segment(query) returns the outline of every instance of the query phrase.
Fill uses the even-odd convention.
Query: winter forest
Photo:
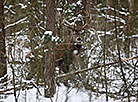
[[[138,0],[0,0],[0,102],[138,102]]]

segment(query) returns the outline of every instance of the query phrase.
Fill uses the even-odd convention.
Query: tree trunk
[[[46,86],[44,92],[45,90],[44,95],[45,93],[45,97],[49,98],[53,97],[53,96],[55,93],[56,92],[55,87],[55,58],[53,54],[52,55],[50,50],[47,54],[46,52],[45,61],[45,67],[44,74],[45,84]]]
[[[55,29],[55,13],[56,15],[55,8],[55,0],[46,0],[46,14],[47,18],[46,23],[47,26],[46,27],[47,31],[54,31]]]
[[[55,61],[54,52],[54,48],[53,44],[49,42],[47,45],[48,47],[48,51],[45,55],[45,65],[44,72],[44,76],[46,87],[44,91],[45,91],[44,94],[45,92],[45,97],[49,98],[53,97],[53,96],[55,93]],[[55,25],[55,0],[47,0],[46,3],[46,13],[47,17],[46,24],[47,31],[53,31],[53,35],[54,35]]]
[[[84,20],[86,24],[89,23],[90,15],[90,0],[82,0],[83,6],[84,6],[83,13],[84,11],[84,16],[86,16]]]
[[[128,16],[127,25],[127,30],[126,34],[127,36],[135,34],[133,32],[133,25],[134,21],[133,23],[134,11],[134,0],[128,0],[129,6],[129,11],[130,15]]]
[[[106,1],[108,6],[113,7],[115,7],[115,0],[108,0]]]
[[[0,77],[3,77],[6,73],[7,72],[6,65],[6,55],[5,42],[5,36],[4,23],[4,5],[3,4],[4,0],[0,0]]]

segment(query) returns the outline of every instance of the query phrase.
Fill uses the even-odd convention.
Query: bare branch
[[[64,25],[68,28],[73,29],[71,30],[77,31],[77,29],[74,29],[76,28],[72,26],[66,22],[64,22]]]
[[[86,68],[81,70],[78,70],[74,72],[69,72],[71,73],[64,74],[57,76],[57,79],[69,76],[75,74],[81,73],[94,69],[98,69],[98,68],[107,66],[115,64],[120,63],[120,61],[115,61],[117,62],[113,62],[109,63],[96,66],[90,68]],[[138,57],[137,55],[136,57],[126,58],[128,59],[121,60],[121,62],[124,62],[130,60],[137,59]]]

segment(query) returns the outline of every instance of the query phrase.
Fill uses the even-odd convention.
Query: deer
[[[67,28],[72,30],[71,35],[70,33],[70,37],[68,41],[64,41],[58,44],[57,45],[55,49],[55,67],[58,67],[60,72],[63,71],[63,73],[67,73],[69,72],[69,68],[72,63],[73,65],[73,60],[75,56],[80,54],[82,49],[82,40],[81,36],[80,31],[86,27],[87,27],[88,23],[87,23],[83,25],[82,26],[80,29],[75,29],[77,28],[73,27],[67,23],[65,24],[64,24]],[[26,56],[26,58],[29,58],[31,54],[35,55],[34,51],[29,52]]]
[[[77,36],[78,37],[74,37],[74,35],[73,35],[70,41],[66,42],[63,42],[58,45],[55,51],[55,57],[56,61],[55,59],[56,65],[56,67],[59,67],[61,71],[62,70],[64,73],[68,73],[69,71],[69,67],[71,63],[72,65],[73,58],[74,56],[80,53],[82,46],[82,42],[81,44],[82,40],[81,37]]]
[[[60,43],[57,47],[55,51],[55,57],[56,67],[59,67],[59,70],[61,70],[65,73],[68,73],[69,71],[69,67],[72,63],[73,65],[73,60],[75,56],[80,54],[82,50],[82,44],[83,46],[82,42],[83,42],[82,40],[80,31],[82,31],[86,26],[87,28],[88,23],[87,23],[83,25],[82,26],[80,29],[75,29],[77,28],[73,27],[67,23],[65,21],[65,26],[73,31],[72,32],[70,35],[71,36],[69,40],[70,41]]]

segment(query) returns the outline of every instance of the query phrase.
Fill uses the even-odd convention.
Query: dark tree
[[[55,79],[55,66],[54,53],[53,55],[54,51],[54,45],[53,47],[51,42],[50,41],[47,45],[48,49],[48,51],[45,56],[45,64],[44,75],[46,87],[45,92],[45,97],[53,97],[53,96],[55,92],[55,81],[54,83]],[[46,14],[47,18],[46,23],[46,28],[48,31],[52,31],[54,36],[55,24],[55,0],[47,0],[46,3],[47,7],[46,5]]]
[[[3,4],[4,0],[0,0],[0,77],[3,77],[6,73],[7,69],[6,68],[6,55],[5,42],[5,36],[4,23],[4,5]]]

